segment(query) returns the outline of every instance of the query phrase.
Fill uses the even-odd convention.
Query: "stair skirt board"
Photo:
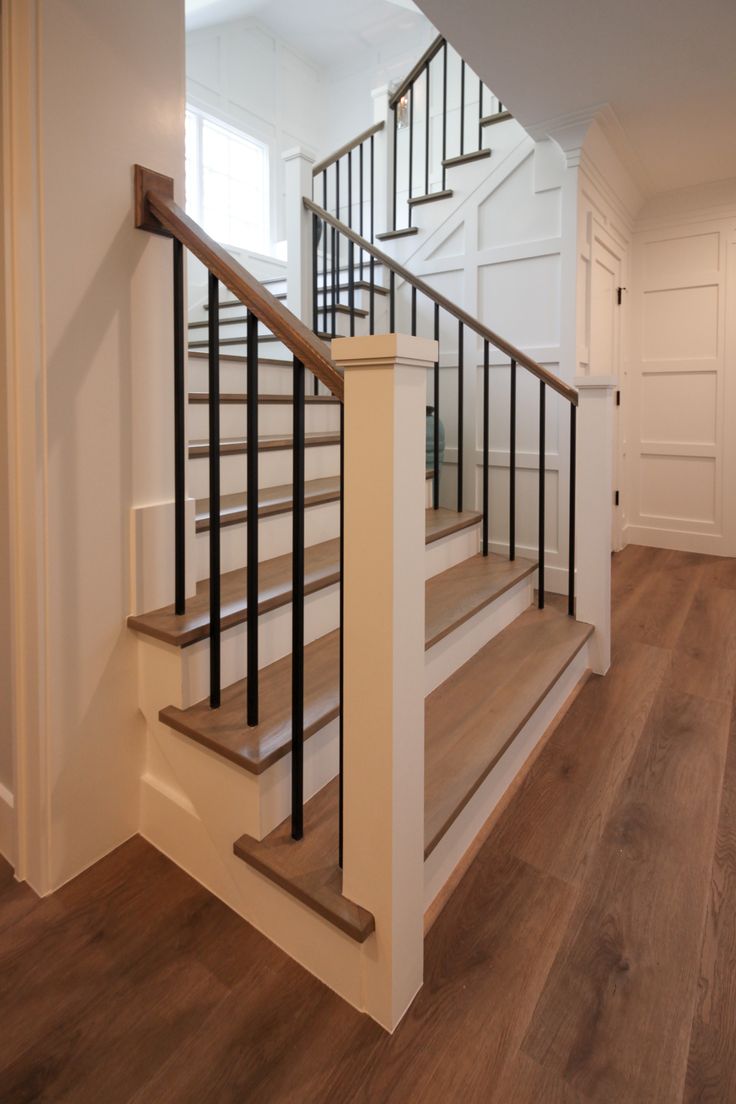
[[[481,784],[434,848],[425,859],[425,914],[430,910],[478,837],[512,785],[517,783],[541,742],[550,735],[557,720],[565,711],[581,680],[586,679],[589,671],[589,642],[586,641],[561,674]]]

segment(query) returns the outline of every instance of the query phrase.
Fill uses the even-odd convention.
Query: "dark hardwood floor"
[[[608,677],[588,680],[426,937],[426,983],[393,1038],[359,1015],[143,841],[134,839],[48,899],[39,901],[0,864],[0,1101],[4,1104],[38,1101],[102,1104],[321,1102],[508,1104],[623,1104],[736,1103],[736,562],[632,546],[614,559],[614,662]]]

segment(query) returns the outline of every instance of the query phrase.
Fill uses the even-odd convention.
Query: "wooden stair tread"
[[[246,345],[246,337],[244,335],[233,337],[220,337],[218,340],[218,346],[225,346]],[[279,337],[269,332],[267,333],[259,333],[258,338],[259,344],[268,343],[283,343]],[[208,338],[188,342],[188,347],[190,351],[194,351],[207,348],[209,344]],[[316,336],[324,341],[332,339],[332,334],[318,333]]]
[[[400,229],[386,231],[382,233],[376,234],[376,238],[380,241],[391,240],[397,238],[414,235],[418,233],[418,227],[413,226]]]
[[[444,168],[449,168],[487,158],[491,156],[491,149],[484,148],[479,150],[444,159],[442,163]]]
[[[282,358],[271,358],[259,356],[258,359],[259,366],[269,366],[284,367],[292,369],[293,365],[293,358],[286,359]],[[222,353],[221,351],[219,361],[235,362],[247,364],[247,356],[243,354]],[[190,359],[199,359],[208,360],[209,354],[205,351],[190,349],[188,355]]]
[[[556,681],[586,642],[594,628],[578,621],[551,605],[541,611],[531,608],[495,637],[425,699],[425,858],[431,853]]]
[[[450,198],[453,194],[452,189],[445,189],[440,191],[423,194],[409,198],[406,202],[411,206],[425,204],[431,202]]]
[[[130,628],[175,646],[185,647],[205,638],[209,635],[209,580],[201,580],[197,585],[196,594],[188,600],[186,612],[180,616],[176,614],[173,604],[146,613],[129,616],[127,623]],[[287,604],[291,601],[292,561],[290,553],[260,562],[259,569],[259,612],[265,612]],[[305,547],[305,593],[310,594],[331,585],[339,580],[339,539],[334,539]],[[247,621],[246,580],[246,568],[240,568],[221,575],[221,625],[224,630]],[[438,521],[428,516],[439,511],[426,510],[425,515],[427,527],[426,538],[427,544],[443,534],[437,530]],[[457,516],[451,511],[444,511],[453,518]],[[430,538],[430,523],[434,534]]]
[[[293,405],[293,395],[290,393],[258,393],[258,405]],[[220,392],[220,404],[229,404],[246,405],[249,398],[245,392]],[[309,394],[305,396],[305,402],[310,405],[318,404],[339,405],[340,400],[330,394],[321,394],[317,395]],[[202,404],[207,405],[209,401],[209,392],[190,392],[188,398],[189,404]]]
[[[289,484],[260,488],[258,498],[258,511],[259,517],[273,516],[282,513],[290,512],[293,506],[293,484]],[[339,500],[340,494],[340,481],[338,475],[305,481],[305,508]],[[247,495],[244,491],[221,496],[221,522],[223,526],[247,522]],[[195,523],[197,532],[208,531],[210,518],[208,497],[195,501]]]
[[[304,838],[297,842],[291,840],[289,820],[284,822],[260,842],[245,834],[235,842],[233,853],[358,942],[363,943],[375,929],[375,921],[371,913],[342,896],[342,873],[338,866],[338,783],[336,778],[304,805]]]
[[[426,540],[428,544],[463,529],[479,524],[482,520],[482,514],[474,511],[466,511],[460,512],[439,507],[437,510],[427,510]]]
[[[245,722],[247,680],[243,679],[223,689],[220,709],[210,709],[208,697],[185,710],[170,706],[160,711],[159,719],[165,724],[225,757],[254,774],[260,774],[289,751],[291,738],[291,654],[261,670],[259,680],[259,724],[250,728]],[[308,738],[339,714],[339,631],[334,631],[304,646],[304,740]]]
[[[291,511],[293,503],[292,484],[286,484],[272,487],[262,488],[259,494],[259,517]],[[326,503],[339,498],[339,480],[336,475],[305,481],[305,508]],[[239,492],[221,496],[221,522],[223,526],[245,523],[247,519],[246,496],[245,492]],[[195,501],[195,523],[197,532],[209,531],[209,499],[205,497]],[[429,469],[426,473],[426,480],[432,480],[433,472]],[[447,535],[449,529],[439,535]]]
[[[480,553],[427,580],[425,595],[425,649],[431,647],[492,602],[502,594],[535,571],[537,566],[536,561],[521,558],[511,561],[505,557],[491,553],[485,558]]]
[[[292,435],[275,434],[273,435],[261,435],[258,439],[258,452],[285,450],[292,449],[293,439]],[[305,434],[305,447],[335,446],[340,443],[340,432],[312,432]],[[248,441],[243,437],[235,438],[222,438],[220,442],[221,455],[245,454],[248,450]],[[190,459],[206,458],[210,455],[209,441],[194,440],[189,442],[188,455]]]
[[[246,712],[247,679],[238,680],[223,690],[221,709],[211,710],[207,698],[184,710],[171,706],[161,711],[159,718],[164,723],[253,773],[259,774],[289,751],[291,738],[290,661],[289,655],[262,669],[259,674],[260,724],[249,728],[245,722]],[[427,581],[425,592],[425,650],[430,647],[536,568],[531,561],[510,562],[499,556],[477,556]],[[339,695],[339,636],[336,630],[305,646],[305,740],[337,716]]]
[[[173,604],[152,612],[128,617],[129,627],[175,646],[186,647],[209,636],[209,580],[202,580],[197,584],[196,595],[188,600],[186,612],[182,615],[176,615]],[[292,557],[289,553],[260,563],[259,568],[259,612],[263,613],[289,603],[292,595]],[[335,539],[305,548],[305,593],[310,594],[336,583],[339,578],[339,541]],[[221,625],[224,630],[247,621],[246,567],[221,574]]]
[[[511,112],[507,111],[501,111],[503,112],[496,113],[482,117],[479,122],[479,126],[483,127],[507,120],[512,118]]]

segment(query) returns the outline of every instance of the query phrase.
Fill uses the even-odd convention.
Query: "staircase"
[[[132,614],[127,624],[139,637],[141,706],[149,728],[149,766],[143,800],[145,833],[157,845],[352,1002],[391,1028],[397,1016],[372,997],[372,972],[383,959],[381,918],[343,887],[343,766],[352,734],[343,728],[344,675],[358,660],[344,651],[343,624],[346,534],[346,487],[343,377],[330,356],[330,340],[431,328],[435,362],[425,367],[427,405],[456,412],[457,472],[441,456],[437,416],[424,470],[424,560],[414,566],[424,590],[424,738],[423,911],[436,904],[475,837],[580,680],[601,662],[592,650],[595,625],[575,618],[575,391],[423,283],[374,242],[417,233],[411,211],[419,204],[449,199],[448,174],[469,171],[491,155],[482,142],[488,126],[511,118],[499,102],[479,84],[475,146],[466,144],[466,117],[462,117],[459,149],[449,153],[445,110],[439,185],[434,193],[427,112],[423,193],[414,194],[409,156],[406,227],[401,227],[398,106],[430,95],[431,74],[443,71],[446,102],[448,45],[439,39],[394,95],[392,226],[376,233],[374,157],[378,126],[315,168],[315,192],[323,203],[304,197],[302,221],[312,259],[309,315],[313,336],[288,312],[289,288],[285,280],[256,281],[226,257],[175,205],[169,184],[146,170],[137,169],[137,226],[174,237],[175,309],[181,339],[175,367],[177,424],[176,601]],[[572,443],[569,590],[565,597],[546,594],[544,568],[545,397],[548,390],[570,406]],[[515,435],[516,374],[526,370],[540,381],[539,548],[536,557],[517,555],[515,539],[517,501]],[[510,357],[510,426],[508,529],[498,553],[489,497],[489,348],[490,344]],[[463,359],[472,342],[485,352],[484,399],[479,414],[484,462],[480,489],[463,473]],[[187,246],[209,269],[209,298],[188,317],[185,357],[181,248]],[[455,394],[439,378],[453,360]],[[375,450],[383,450],[385,426],[374,425]],[[184,487],[194,507],[187,526]]]

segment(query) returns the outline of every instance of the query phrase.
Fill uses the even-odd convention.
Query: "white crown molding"
[[[614,110],[609,103],[602,104],[596,119],[597,123],[622,164],[629,174],[643,198],[653,194],[656,189],[641,159],[634,149]]]
[[[576,111],[530,124],[525,122],[521,124],[535,141],[551,139],[557,143],[564,153],[568,167],[575,167],[579,165],[584,141],[590,126],[605,104],[596,104]]]

